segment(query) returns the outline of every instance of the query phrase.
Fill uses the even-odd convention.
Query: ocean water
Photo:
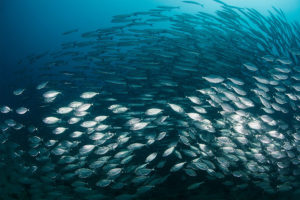
[[[77,0],[41,1],[1,0],[0,5],[0,122],[0,199],[225,199],[229,200],[252,199],[299,199],[300,193],[300,2],[296,0],[244,0],[197,0],[193,1],[169,0],[100,0],[81,1]]]

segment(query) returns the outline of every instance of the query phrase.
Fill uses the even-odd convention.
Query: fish
[[[49,98],[47,99],[51,98],[55,98],[57,95],[61,94],[61,92],[53,90],[52,90],[45,92],[43,95],[44,98]]]
[[[36,88],[38,90],[44,89],[47,85],[48,83],[48,81],[44,81],[46,82],[43,82],[37,85]]]
[[[84,99],[90,99],[94,97],[100,93],[94,92],[85,92],[81,94],[80,97]]]
[[[181,168],[182,170],[182,167],[187,163],[185,162],[180,162],[182,163],[178,163],[173,166],[170,170],[170,172],[176,172],[180,170]]]
[[[221,83],[225,80],[224,79],[222,76],[211,74],[212,75],[204,76],[202,78],[210,83]]]
[[[153,153],[152,153],[146,157],[145,162],[148,163],[152,161],[157,157],[157,153],[155,152]]]
[[[6,114],[12,111],[13,110],[9,107],[7,106],[2,106],[0,109],[1,113]]]
[[[149,116],[156,115],[157,115],[162,112],[162,110],[158,108],[150,108],[152,109],[148,109],[145,113],[147,115],[151,115]]]
[[[250,63],[244,63],[243,65],[249,70],[254,72],[258,70],[258,69],[254,64]]]
[[[61,134],[67,130],[69,128],[62,127],[58,127],[53,130],[53,134],[59,135],[60,134]]]
[[[63,35],[68,35],[72,33],[78,32],[79,29],[73,29],[66,31],[61,34]]]
[[[60,119],[56,117],[52,116],[48,117],[47,117],[43,119],[43,122],[46,124],[54,124],[60,121]]]
[[[57,112],[59,114],[66,114],[70,113],[73,109],[74,108],[68,107],[62,107],[58,109]]]
[[[24,88],[20,88],[13,91],[14,96],[15,95],[18,96],[22,94],[24,94],[22,93],[26,90]]]
[[[188,4],[199,5],[203,7],[204,5],[199,3],[195,1],[181,1]]]

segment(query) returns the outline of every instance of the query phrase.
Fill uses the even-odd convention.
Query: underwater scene
[[[300,0],[125,0],[1,0],[0,5],[0,125],[0,200],[177,200],[300,200]]]

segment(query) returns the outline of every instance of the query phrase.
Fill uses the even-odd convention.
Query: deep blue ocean
[[[0,200],[13,199],[203,199],[249,200],[253,199],[292,200],[300,198],[300,0],[294,0],[139,0],[0,0],[0,116]]]

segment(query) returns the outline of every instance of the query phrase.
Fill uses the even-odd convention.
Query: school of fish
[[[193,14],[180,12],[180,6],[163,6],[147,11],[114,16],[111,22],[118,25],[81,34],[81,39],[61,44],[61,49],[28,58],[26,65],[40,66],[22,74],[23,78],[31,75],[36,77],[31,85],[18,85],[9,93],[14,102],[0,105],[1,124],[0,141],[0,199],[121,199],[248,199],[297,199],[300,193],[300,23],[289,23],[281,10],[274,8],[267,17],[252,9],[235,7],[218,0],[214,1],[221,7],[214,13],[205,13],[205,5],[196,1],[182,1],[198,7],[200,11]],[[77,29],[63,33],[64,37],[70,34],[79,34]]]

